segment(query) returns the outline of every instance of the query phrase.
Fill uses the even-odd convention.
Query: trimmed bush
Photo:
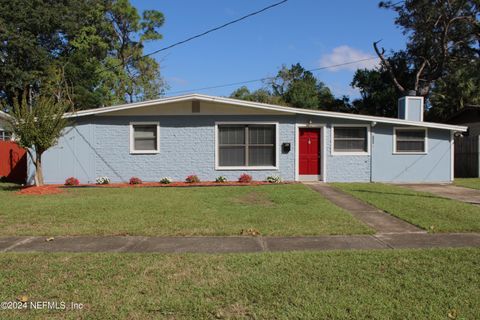
[[[239,177],[238,181],[242,183],[250,183],[252,180],[252,176],[245,173],[243,174]]]
[[[189,175],[185,180],[185,182],[190,183],[196,183],[200,182],[200,180],[197,175]]]
[[[103,185],[110,184],[110,180],[107,176],[103,176],[101,177],[97,177],[96,180],[96,184],[99,185]]]
[[[220,176],[216,178],[215,182],[220,183],[222,183],[227,182],[227,178],[224,176]]]
[[[81,183],[80,182],[77,178],[73,177],[70,177],[66,179],[64,185],[67,186],[77,186]]]
[[[280,176],[268,176],[266,179],[267,182],[272,183],[278,183],[282,182],[282,180]]]
[[[160,179],[160,183],[163,184],[169,184],[173,182],[173,179],[169,177],[164,177]]]
[[[129,184],[132,185],[142,184],[143,182],[140,178],[136,177],[131,177],[129,181]]]

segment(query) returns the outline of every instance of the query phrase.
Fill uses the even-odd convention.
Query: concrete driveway
[[[480,205],[480,190],[478,190],[456,186],[451,184],[407,184],[401,186],[417,191],[424,192],[428,192],[441,197],[448,198],[464,202],[473,204]]]

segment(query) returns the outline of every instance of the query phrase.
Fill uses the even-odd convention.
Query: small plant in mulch
[[[136,177],[131,177],[129,181],[130,186],[131,185],[135,185],[142,184],[143,182],[140,178]]]
[[[64,185],[67,186],[77,186],[81,183],[80,182],[77,178],[73,177],[70,177],[66,179]]]
[[[246,236],[257,236],[261,235],[260,231],[256,229],[252,228],[247,228],[249,229],[242,229],[240,234]]]
[[[103,176],[101,177],[97,177],[96,180],[96,184],[99,185],[103,185],[110,184],[110,180],[107,176]]]
[[[243,174],[239,177],[238,181],[242,183],[250,183],[252,180],[252,176],[245,173]]]
[[[199,183],[200,181],[200,180],[197,175],[189,175],[185,180],[185,182],[190,183]]]
[[[282,181],[281,177],[277,176],[269,176],[266,178],[266,182],[271,183],[281,183]]]
[[[224,176],[220,176],[216,178],[215,182],[219,183],[223,183],[227,182],[227,178]]]
[[[173,182],[173,179],[169,177],[164,177],[162,178],[161,178],[159,182],[161,183],[159,184],[169,184]]]

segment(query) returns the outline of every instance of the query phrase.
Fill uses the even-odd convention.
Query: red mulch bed
[[[187,183],[185,182],[175,182],[168,184],[161,184],[157,182],[145,182],[141,184],[133,185],[126,183],[114,183],[102,185],[92,184],[83,184],[76,186],[54,185],[46,185],[38,187],[34,186],[26,187],[17,192],[17,194],[24,195],[36,195],[55,194],[62,193],[65,189],[74,188],[130,188],[153,187],[200,187],[223,186],[248,186],[269,185],[273,184],[271,183],[260,181],[253,181],[249,183],[231,182],[220,183],[214,182]],[[283,182],[280,184],[290,184],[294,182]]]
[[[64,191],[57,185],[45,185],[43,186],[38,186],[40,187],[35,186],[31,186],[23,188],[19,191],[18,190],[17,194],[22,195],[37,195],[56,194],[61,193]]]

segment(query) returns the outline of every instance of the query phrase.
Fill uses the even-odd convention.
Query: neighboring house
[[[243,173],[251,174],[255,180],[264,180],[267,176],[276,175],[287,181],[310,181],[407,182],[450,182],[453,178],[453,133],[466,131],[466,127],[434,123],[423,122],[423,98],[407,97],[399,102],[399,112],[405,119],[388,118],[286,107],[205,95],[193,94],[149,101],[82,111],[65,115],[72,121],[58,145],[44,153],[43,164],[46,183],[63,183],[68,176],[75,176],[83,183],[93,183],[97,176],[108,176],[114,181],[128,181],[133,175],[147,181],[157,181],[164,176],[182,182],[187,175],[196,174],[202,180],[213,180],[221,174],[234,181]]]
[[[9,116],[9,115],[2,111],[0,111],[0,141],[7,141],[11,140],[12,136],[11,130],[9,128],[9,124],[7,120],[7,119]]]
[[[468,126],[468,131],[455,137],[455,177],[480,177],[480,146],[480,106],[471,105],[467,105],[449,118],[446,122],[451,124]]]

